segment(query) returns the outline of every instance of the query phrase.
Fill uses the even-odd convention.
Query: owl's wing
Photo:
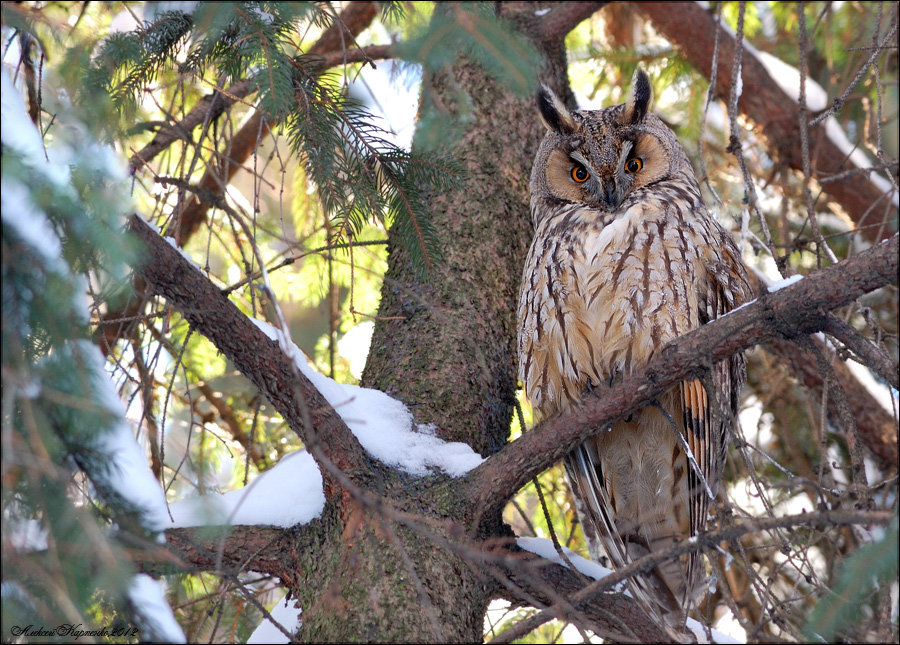
[[[700,379],[680,383],[681,400],[683,409],[684,436],[687,447],[688,471],[688,502],[691,536],[697,535],[705,529],[710,504],[715,495],[721,466],[719,455],[724,451],[720,448],[726,444],[727,429],[720,419],[717,423],[710,405],[709,397]],[[692,552],[688,559],[687,580],[699,582],[703,561],[697,552]]]
[[[715,497],[726,457],[728,441],[739,411],[739,395],[745,372],[745,358],[739,353],[715,364],[710,377],[713,393],[712,398],[699,378],[682,382],[680,386],[685,441],[689,449],[689,503],[691,535],[697,535],[703,531],[706,525],[710,504]],[[705,324],[720,317],[749,300],[752,292],[739,252],[731,238],[724,230],[718,229],[722,244],[719,248],[718,260],[707,274],[705,288],[699,289],[700,323]],[[702,560],[695,552],[689,560],[688,580],[699,579]]]

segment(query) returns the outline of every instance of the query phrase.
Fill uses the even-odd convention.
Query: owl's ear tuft
[[[642,68],[638,67],[634,73],[628,98],[622,118],[623,124],[632,125],[636,124],[642,121],[648,112],[653,98],[653,91],[647,74]]]
[[[575,129],[575,123],[571,115],[568,110],[562,102],[548,86],[542,85],[537,94],[536,99],[542,121],[548,130],[552,130],[562,134],[571,134]]]

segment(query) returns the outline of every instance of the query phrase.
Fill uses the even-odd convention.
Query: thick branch
[[[646,613],[629,597],[622,593],[610,592],[593,594],[579,603],[579,594],[587,585],[585,577],[559,564],[552,563],[513,545],[509,547],[511,557],[500,565],[504,574],[512,584],[502,589],[501,596],[510,602],[548,608],[540,620],[534,621],[525,620],[522,628],[517,630],[516,638],[552,618],[573,622],[587,629],[596,630],[598,634],[616,642],[629,642],[658,643],[665,642],[669,639],[656,623],[647,619]],[[564,607],[559,599],[566,599]]]
[[[203,97],[191,111],[181,121],[171,124],[163,124],[152,140],[139,151],[134,153],[129,161],[129,165],[132,172],[145,165],[179,139],[190,140],[191,132],[202,123],[213,121],[234,104],[244,98],[252,92],[255,86],[250,80],[242,80],[223,90],[216,90],[211,94]]]
[[[832,365],[841,387],[845,392],[861,440],[876,458],[882,467],[890,470],[896,468],[900,454],[898,450],[897,427],[892,415],[883,408],[853,374],[843,361],[837,360]],[[825,381],[817,366],[816,359],[806,350],[794,343],[780,338],[773,338],[762,345],[765,350],[790,367],[791,373],[810,391],[810,399],[817,405],[822,401]],[[836,427],[841,427],[840,416],[835,396],[827,396],[827,411],[829,418]]]
[[[326,499],[331,500],[341,491],[335,476],[322,462],[323,458],[328,460],[353,480],[359,481],[370,470],[366,454],[356,438],[340,417],[310,382],[292,364],[277,345],[258,328],[195,267],[135,214],[130,221],[130,230],[143,242],[145,255],[138,271],[153,293],[164,296],[194,328],[209,339],[266,396],[301,439],[319,463],[325,485]]]
[[[543,16],[536,30],[536,37],[545,43],[551,43],[562,42],[568,33],[573,30],[576,26],[609,3],[608,1],[595,1],[593,2],[562,2],[554,3],[550,11]]]
[[[898,234],[862,253],[812,274],[782,290],[766,295],[718,320],[691,332],[667,345],[646,368],[623,379],[595,400],[591,399],[567,413],[549,418],[473,470],[467,477],[473,508],[479,517],[488,517],[505,503],[522,485],[567,454],[590,436],[631,411],[650,403],[661,394],[681,381],[699,376],[713,363],[772,338],[797,336],[818,331],[825,325],[823,313],[848,304],[862,295],[896,280],[898,268]]]
[[[323,33],[315,44],[307,52],[311,54],[324,55],[332,53],[343,53],[355,42],[355,38],[370,25],[378,11],[378,3],[369,1],[358,0],[349,3],[340,15],[336,17],[332,25]]]
[[[892,217],[897,210],[891,206],[891,198],[866,177],[853,174],[837,180],[834,176],[854,167],[845,154],[826,136],[824,126],[809,129],[813,179],[830,181],[821,183],[823,190],[842,206],[868,240],[876,242],[889,236],[895,231]],[[743,90],[738,103],[739,110],[762,127],[771,151],[793,168],[802,171],[803,160],[797,102],[780,88],[756,56],[744,55],[742,67]],[[673,2],[645,2],[632,5],[663,35],[676,46],[695,67],[708,77],[711,73],[716,32],[716,20],[697,3]],[[719,63],[715,81],[716,93],[720,96],[729,96],[732,82],[730,65],[735,49],[734,36],[727,29],[719,27]]]
[[[160,575],[178,572],[228,571],[235,574],[244,573],[251,570],[280,576],[284,567],[295,563],[294,558],[285,558],[284,554],[296,543],[296,533],[281,528],[260,526],[204,526],[172,529],[166,530],[166,550],[139,552],[140,559],[138,563],[143,572]],[[169,552],[177,554],[178,560],[169,557]],[[306,531],[310,527],[300,527]]]
[[[636,606],[635,602],[623,594],[609,593],[614,587],[637,573],[649,571],[662,562],[692,551],[719,547],[721,543],[738,539],[745,535],[782,528],[803,526],[828,528],[854,524],[886,526],[895,516],[889,511],[867,512],[835,510],[831,511],[804,512],[794,515],[745,519],[702,534],[695,539],[679,541],[664,549],[646,555],[586,586],[583,579],[560,565],[547,564],[535,573],[532,562],[541,562],[540,557],[505,569],[508,576],[517,585],[504,596],[509,600],[530,603],[529,596],[553,607],[523,621],[523,625],[532,629],[557,616],[592,629],[586,618],[626,637],[615,640],[643,642],[662,642],[667,640],[647,632],[657,629]],[[567,604],[578,611],[574,614],[562,610],[548,592],[548,588],[566,599]],[[513,638],[527,633],[517,625],[511,629]],[[510,642],[503,633],[499,640]]]

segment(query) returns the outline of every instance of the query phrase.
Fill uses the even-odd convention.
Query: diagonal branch
[[[610,2],[606,1],[595,1],[589,2],[576,1],[572,2],[554,2],[547,12],[540,17],[540,21],[535,31],[536,38],[545,43],[562,43],[567,35],[580,23],[590,17]]]
[[[870,341],[858,331],[849,324],[833,315],[829,315],[826,319],[826,326],[824,330],[857,354],[861,361],[872,369],[895,389],[900,389],[900,378],[898,378],[898,363],[876,344]]]
[[[896,207],[891,204],[896,197],[886,193],[869,178],[854,174],[841,176],[844,171],[855,167],[844,152],[826,135],[824,127],[809,128],[810,149],[815,151],[812,160],[812,176],[820,182],[822,189],[843,207],[869,241],[875,242],[890,236],[895,229]],[[800,125],[797,116],[798,103],[776,83],[760,60],[754,55],[745,55],[742,61],[743,90],[740,95],[738,109],[762,127],[771,151],[793,169],[803,171]],[[634,3],[635,9],[652,23],[655,29],[674,44],[693,66],[710,78],[717,28],[720,60],[732,61],[735,49],[735,39],[730,31],[717,25],[713,17],[697,3],[671,2]],[[727,65],[719,65],[714,83],[718,96],[728,96],[732,86],[731,72]],[[749,46],[745,42],[744,51],[749,54]]]
[[[864,252],[807,276],[795,284],[770,294],[766,294],[739,309],[668,344],[647,367],[625,378],[603,393],[601,398],[585,402],[568,413],[547,419],[469,473],[466,480],[474,516],[472,525],[477,526],[483,518],[492,517],[521,486],[567,454],[590,436],[633,410],[651,403],[661,394],[681,381],[699,376],[714,362],[773,338],[801,336],[821,330],[826,324],[825,312],[844,306],[861,296],[896,280],[898,271],[898,239],[896,235]]]
[[[893,417],[872,395],[842,360],[836,359],[832,366],[841,389],[846,392],[846,397],[861,440],[884,469],[889,470],[896,468],[900,454],[898,447],[897,426]],[[772,338],[763,344],[762,348],[790,369],[790,373],[809,391],[809,400],[816,406],[825,400],[828,417],[835,427],[843,427],[835,396],[823,396],[827,382],[818,368],[815,357],[805,348],[784,339]],[[823,326],[824,331],[831,333],[831,323],[826,316]],[[814,339],[814,346],[824,349],[824,344]]]
[[[319,392],[292,364],[275,341],[270,339],[194,266],[138,216],[130,218],[130,229],[143,243],[145,256],[138,272],[146,282],[150,292],[163,296],[198,331],[210,340],[270,401],[316,459],[322,473],[327,501],[333,501],[343,488],[329,466],[334,465],[353,481],[362,481],[370,470],[367,454],[346,424]]]

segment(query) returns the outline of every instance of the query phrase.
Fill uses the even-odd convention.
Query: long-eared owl
[[[537,153],[531,177],[531,209],[535,234],[525,266],[518,310],[519,377],[539,419],[563,411],[647,363],[668,342],[734,309],[752,298],[745,268],[734,240],[708,212],[686,153],[673,132],[649,110],[653,93],[645,71],[637,69],[625,104],[594,111],[569,111],[546,86],[537,94],[538,109],[547,131]],[[705,387],[700,379],[685,381],[659,397],[657,401],[594,435],[566,458],[565,467],[592,555],[596,560],[604,551],[615,568],[702,532],[721,477],[729,435],[736,418],[745,362],[739,354],[715,365]],[[680,630],[705,578],[702,556],[697,551],[668,560],[629,581],[632,593],[661,624]]]

